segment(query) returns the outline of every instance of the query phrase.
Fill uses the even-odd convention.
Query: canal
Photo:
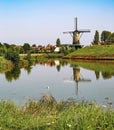
[[[50,60],[46,62],[39,62],[35,65],[27,68],[21,68],[23,69],[15,68],[9,72],[1,73],[0,74],[0,99],[3,100],[12,100],[18,104],[22,104],[28,100],[31,99],[38,99],[42,97],[43,95],[48,94],[53,96],[58,101],[70,99],[94,101],[102,105],[107,105],[110,101],[113,105],[114,101],[114,62],[110,61],[70,61],[61,61],[57,60],[51,61]]]

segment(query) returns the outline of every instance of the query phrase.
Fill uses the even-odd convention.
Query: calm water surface
[[[4,73],[0,73],[0,99],[3,100],[12,100],[19,104],[23,103],[29,99],[37,99],[41,98],[44,94],[50,94],[58,100],[65,100],[69,98],[72,98],[80,100],[84,99],[89,101],[93,100],[101,104],[106,104],[107,100],[112,102],[114,105],[114,65],[111,61],[111,63],[104,62],[79,62],[73,61],[73,63],[66,63],[64,64],[57,60],[56,61],[44,63],[42,64],[37,64],[27,69],[15,69],[10,72]]]

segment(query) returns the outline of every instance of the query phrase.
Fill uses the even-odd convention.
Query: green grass
[[[74,56],[101,56],[105,55],[103,56],[114,54],[114,45],[104,45],[100,46],[88,46],[81,49],[76,50],[75,52],[71,53],[65,57],[70,58]]]
[[[0,104],[0,129],[3,130],[113,130],[114,126],[114,111],[110,109],[112,108],[110,107],[104,108],[95,103],[91,102],[86,102],[82,101],[82,102],[71,100],[64,101],[58,102],[54,101],[50,101],[49,97],[44,99],[46,100],[45,102],[43,98],[37,101],[30,100],[28,103],[21,107],[17,107],[13,102],[9,101],[1,101]]]
[[[3,58],[5,57],[1,56],[0,57],[0,73],[3,73],[8,71],[12,69],[13,65],[11,62]]]

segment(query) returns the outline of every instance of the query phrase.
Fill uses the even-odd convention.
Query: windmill
[[[77,25],[77,16],[75,19],[75,30],[73,31],[62,32],[65,34],[67,33],[71,34],[71,35],[73,39],[73,45],[74,45],[78,46],[80,43],[80,39],[83,33],[89,33],[91,31],[87,29],[78,30]]]

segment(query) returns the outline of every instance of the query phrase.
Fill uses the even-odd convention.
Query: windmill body
[[[89,33],[91,31],[86,29],[78,30],[77,27],[77,18],[75,18],[75,30],[73,31],[62,32],[65,34],[66,33],[72,34],[71,35],[73,39],[73,43],[72,41],[73,45],[79,45],[80,43],[81,34],[85,33]]]

